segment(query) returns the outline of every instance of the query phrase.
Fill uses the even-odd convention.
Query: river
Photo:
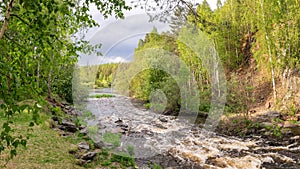
[[[95,119],[88,121],[89,125],[99,127],[99,131],[91,136],[96,142],[103,141],[103,135],[106,133],[121,133],[121,144],[115,148],[110,143],[105,143],[111,150],[117,153],[126,153],[128,146],[134,146],[134,156],[139,167],[142,168],[149,168],[148,162],[159,164],[166,168],[221,168],[240,169],[273,168],[300,168],[300,149],[299,142],[291,140],[285,144],[278,144],[274,145],[268,142],[259,136],[252,136],[247,139],[243,139],[221,135],[214,132],[202,130],[200,125],[189,124],[187,121],[181,120],[173,116],[166,116],[155,113],[145,109],[137,102],[130,98],[112,93],[111,89],[93,90],[90,94],[103,93],[109,93],[115,96],[110,98],[92,98],[88,99],[87,106],[90,111],[95,115]]]

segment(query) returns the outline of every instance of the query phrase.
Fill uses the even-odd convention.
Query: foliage
[[[111,94],[97,94],[95,95],[91,95],[90,98],[110,98],[115,96]]]
[[[87,53],[98,48],[100,45],[91,46],[76,33],[88,27],[96,26],[97,24],[92,18],[89,12],[89,5],[95,5],[105,18],[113,14],[117,17],[121,18],[125,17],[121,11],[130,9],[123,0],[118,1],[112,0],[103,1],[91,0],[80,1],[68,0],[64,1],[54,0],[50,1],[42,0],[38,2],[23,0],[17,1],[11,0],[0,3],[0,44],[1,48],[0,53],[0,67],[1,71],[0,76],[0,94],[1,110],[7,118],[7,121],[1,130],[2,135],[0,143],[6,140],[7,144],[2,144],[0,152],[12,146],[17,146],[17,143],[23,143],[22,138],[16,137],[11,135],[10,127],[13,122],[10,118],[17,112],[22,113],[27,108],[33,115],[33,121],[36,121],[39,109],[37,105],[41,105],[45,95],[50,98],[53,92],[72,103],[71,90],[71,81],[73,68],[77,60],[79,51]],[[16,103],[28,99],[33,99],[37,102],[33,105],[24,105],[20,106]],[[12,156],[16,153],[12,148]]]
[[[103,64],[98,66],[98,70],[97,71],[95,85],[97,85],[97,87],[104,88],[106,88],[111,87],[113,80],[114,73],[116,72],[116,68],[117,69],[119,64],[111,63],[109,64]]]
[[[110,143],[115,147],[119,147],[121,143],[120,142],[121,135],[120,134],[116,134],[108,132],[107,132],[103,134],[103,139],[106,143]]]
[[[134,58],[136,62],[141,62],[146,57],[141,51],[148,49],[159,48],[173,53],[186,63],[195,77],[201,99],[200,108],[201,111],[210,111],[211,87],[210,72],[204,65],[203,60],[199,59],[194,50],[189,48],[187,45],[176,39],[180,34],[180,30],[184,24],[191,23],[205,35],[202,35],[208,37],[214,46],[221,60],[227,74],[229,81],[228,88],[230,93],[227,97],[226,112],[247,113],[255,101],[253,93],[254,89],[253,83],[250,79],[251,73],[244,76],[244,78],[239,78],[238,70],[246,69],[250,66],[256,66],[262,70],[267,69],[270,75],[263,75],[272,83],[274,96],[276,98],[277,83],[278,75],[282,74],[284,70],[298,69],[300,63],[299,38],[300,27],[299,24],[300,16],[297,10],[299,7],[299,1],[293,1],[283,0],[279,1],[263,0],[247,0],[243,1],[235,0],[227,1],[223,4],[219,1],[215,10],[211,10],[206,0],[197,5],[196,9],[189,9],[188,1],[183,1],[173,6],[176,10],[171,18],[172,33],[158,34],[155,27],[152,32],[146,35],[145,39],[139,41],[138,49],[136,48]],[[134,77],[131,83],[130,90],[130,95],[150,103],[151,92],[160,89],[167,95],[168,101],[172,100],[168,95],[174,96],[172,104],[168,105],[166,109],[173,109],[169,107],[180,107],[180,96],[173,91],[177,90],[172,85],[164,72],[152,69],[142,71]],[[197,50],[203,51],[204,42],[199,41]],[[165,8],[172,6],[172,1],[165,1]],[[183,38],[191,39],[196,37],[189,37],[186,34]],[[163,2],[156,1],[159,7]],[[152,104],[145,104],[150,108]],[[143,6],[141,2],[138,6]],[[181,5],[185,2],[185,6]]]

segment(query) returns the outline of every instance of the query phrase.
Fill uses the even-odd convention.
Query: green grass
[[[29,136],[26,148],[20,146],[17,150],[17,156],[10,161],[5,168],[62,168],[71,169],[82,168],[82,167],[75,165],[75,160],[74,156],[68,153],[70,147],[74,146],[69,140],[64,138],[60,136],[58,132],[53,130],[48,127],[49,120],[49,116],[45,114],[40,114],[40,119],[41,124],[37,126],[29,127],[29,124],[31,120],[31,114],[24,112],[23,113],[14,115],[12,119],[14,121],[13,128],[16,129],[14,134],[17,135]],[[0,164],[2,167],[8,156],[8,152],[5,151],[1,153]],[[0,118],[0,125],[1,127],[5,120],[2,115]]]
[[[121,135],[119,133],[117,134],[112,133],[108,132],[107,132],[103,135],[103,139],[106,143],[110,143],[115,147],[121,146],[120,145],[120,141]]]
[[[89,96],[91,98],[107,98],[116,97],[114,95],[110,94],[98,94]]]
[[[93,141],[89,139],[85,136],[81,136],[78,132],[68,137],[61,137],[58,131],[51,129],[49,126],[53,125],[51,119],[50,113],[39,113],[39,124],[29,128],[29,125],[32,120],[32,114],[25,112],[18,114],[20,113],[14,115],[11,120],[15,123],[11,126],[15,130],[14,135],[19,136],[19,135],[28,136],[27,144],[26,148],[19,146],[17,149],[17,154],[13,159],[9,161],[5,167],[2,166],[6,163],[6,160],[9,156],[9,151],[2,152],[0,156],[0,168],[15,169],[25,169],[29,168],[40,169],[61,169],[59,168],[68,169],[95,168],[120,169],[135,168],[134,151],[134,146],[128,146],[127,148],[128,154],[115,154],[106,149],[96,150],[97,154],[93,162],[85,164],[83,167],[76,164],[77,158],[68,152],[71,150],[77,150],[76,145],[80,142],[85,141],[89,143],[92,149],[94,148]],[[116,147],[120,145],[120,134],[106,133],[103,137],[104,141],[112,144]],[[1,127],[6,120],[0,112],[0,125]],[[90,112],[86,112],[86,116],[90,116]],[[88,129],[94,131],[94,127]],[[157,165],[152,167],[157,168]]]

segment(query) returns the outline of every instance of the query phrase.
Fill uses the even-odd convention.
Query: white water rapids
[[[157,114],[142,108],[133,105],[130,98],[117,95],[111,98],[89,99],[87,103],[89,110],[96,116],[95,120],[90,120],[89,125],[98,125],[99,129],[96,135],[91,137],[98,141],[102,139],[103,134],[107,132],[116,133],[122,133],[120,147],[115,148],[114,151],[119,152],[125,152],[128,145],[134,146],[134,154],[135,158],[146,158],[167,152],[179,161],[186,161],[198,164],[203,168],[253,169],[258,168],[263,168],[263,163],[268,163],[276,166],[285,163],[295,164],[295,166],[299,166],[299,160],[277,152],[279,150],[285,150],[299,152],[300,149],[299,144],[296,144],[285,147],[267,146],[263,146],[262,140],[258,138],[254,139],[243,140],[236,138],[218,135],[212,132],[204,131],[192,124],[177,119],[173,116],[166,116]]]

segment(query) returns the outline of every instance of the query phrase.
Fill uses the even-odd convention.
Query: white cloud
[[[121,57],[117,56],[119,57],[103,57],[102,61],[101,59],[101,64],[106,63],[120,63],[129,62],[129,60],[124,59],[126,58]]]
[[[83,66],[88,65],[97,65],[109,63],[124,63],[132,61],[124,57],[117,56],[82,56],[89,59],[80,60],[79,65]],[[88,57],[92,57],[90,58]]]

